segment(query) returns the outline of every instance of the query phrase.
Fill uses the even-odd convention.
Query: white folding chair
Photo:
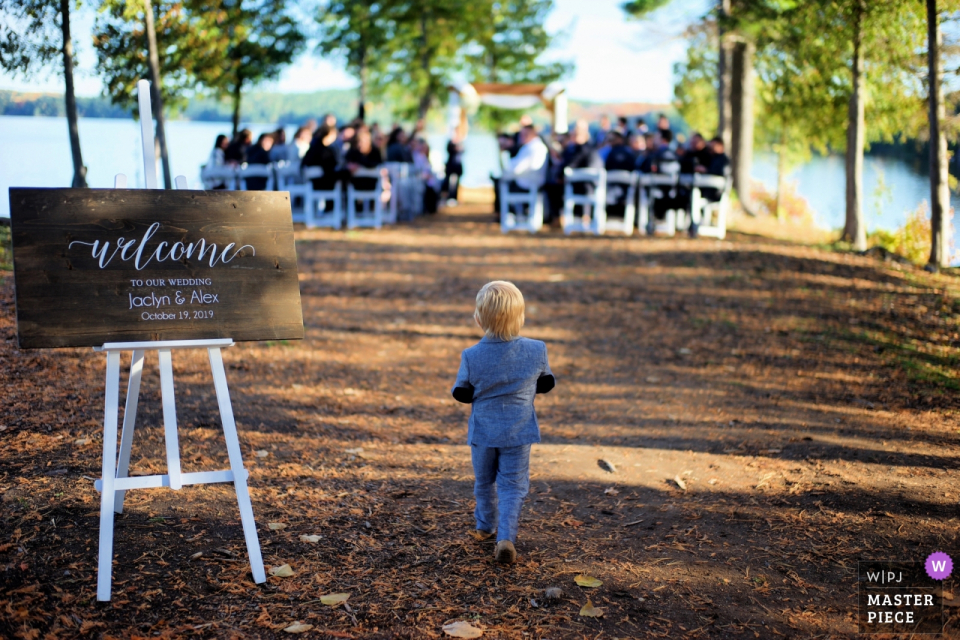
[[[636,214],[636,190],[639,176],[635,172],[623,170],[606,171],[606,207],[604,213],[601,234],[608,230],[632,236]],[[610,205],[622,205],[623,209],[623,218],[609,218]]]
[[[238,174],[241,190],[248,190],[247,181],[250,178],[266,178],[267,182],[263,190],[270,191],[274,190],[274,172],[272,164],[249,164],[243,163],[239,169]]]
[[[215,188],[222,184],[229,190],[237,190],[237,168],[231,165],[205,165],[201,167],[201,180],[205,189],[210,190]]]
[[[303,223],[305,219],[305,213],[306,191],[310,188],[305,183],[300,173],[300,160],[294,161],[280,160],[275,165],[275,172],[278,191],[288,191],[290,195],[290,202],[293,222]]]
[[[593,233],[599,235],[604,233],[605,216],[607,173],[603,168],[586,168],[576,169],[568,167],[564,169],[564,205],[561,221],[565,235],[575,232]],[[594,185],[593,194],[574,194],[574,184],[582,184],[586,183]],[[579,217],[575,215],[575,208],[578,204],[581,208],[582,213]]]
[[[381,228],[384,221],[384,208],[382,200],[383,186],[383,174],[384,170],[381,166],[371,169],[359,169],[353,173],[353,178],[376,178],[375,188],[371,190],[360,190],[355,187],[352,181],[347,185],[347,229],[353,229],[359,227]],[[358,203],[361,207],[362,211],[358,210]]]
[[[534,188],[518,192],[510,192],[509,185],[513,178],[510,174],[504,174],[499,182],[501,229],[504,234],[514,230],[520,230],[535,234],[543,227],[543,195],[539,188]]]
[[[384,222],[388,224],[395,224],[404,211],[403,191],[409,171],[410,164],[403,162],[388,162],[384,164],[388,174],[390,186],[390,195],[384,217]]]
[[[699,174],[694,174],[692,179],[691,202],[691,214],[694,220],[698,225],[698,235],[723,239],[726,234],[726,222],[730,207],[729,196],[729,180],[722,176]],[[720,201],[711,201],[704,199],[700,190],[704,188],[716,189],[721,195]]]
[[[659,174],[641,174],[639,178],[640,192],[640,218],[639,223],[648,235],[659,233],[672,236],[676,234],[676,213],[674,209],[667,210],[663,221],[657,221],[653,215],[653,206],[659,198],[675,197],[678,180],[678,174]]]
[[[305,167],[302,173],[305,185],[304,206],[304,221],[307,228],[326,227],[337,229],[343,228],[343,194],[341,182],[337,181],[332,190],[314,190],[312,184],[312,180],[323,176],[323,169],[319,167]],[[328,212],[327,202],[332,202],[332,206]]]

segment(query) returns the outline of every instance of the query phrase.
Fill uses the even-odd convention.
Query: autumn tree
[[[227,42],[218,56],[207,60],[197,68],[197,80],[218,95],[231,99],[233,134],[237,133],[240,123],[243,90],[264,81],[277,78],[284,67],[290,64],[305,47],[306,38],[299,25],[299,20],[291,14],[286,0],[222,0],[214,3],[199,3],[193,10],[202,13],[207,28],[218,35],[217,40]]]
[[[369,92],[369,75],[372,67],[379,69],[390,54],[391,48],[388,35],[392,26],[384,12],[384,3],[377,0],[344,0],[327,2],[320,7],[317,19],[320,29],[320,35],[316,49],[319,54],[341,59],[345,64],[346,69],[359,80],[358,118],[364,118]]]
[[[72,184],[74,188],[86,187],[86,168],[83,163],[80,145],[73,68],[74,51],[71,30],[71,5],[76,6],[71,0],[0,0],[0,68],[12,73],[29,77],[43,66],[59,60],[62,69],[65,85],[65,102],[69,137],[74,170]]]
[[[542,58],[544,53],[556,43],[558,35],[549,33],[545,26],[546,19],[554,6],[553,0],[496,0],[488,3],[484,19],[480,20],[467,49],[466,66],[472,80],[492,83],[531,84],[547,84],[559,80],[571,72],[573,65],[566,61],[543,62]],[[517,119],[517,111],[481,105],[479,115],[480,119],[495,129],[499,129],[505,122]]]

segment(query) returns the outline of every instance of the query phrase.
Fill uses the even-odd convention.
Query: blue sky
[[[685,45],[682,35],[684,27],[706,11],[710,0],[675,0],[644,22],[628,21],[619,7],[622,0],[555,0],[555,9],[548,18],[547,27],[552,32],[566,32],[562,44],[548,55],[574,61],[577,69],[565,83],[572,98],[596,101],[634,101],[667,102],[672,98],[672,65],[684,57]],[[286,70],[278,81],[263,85],[265,89],[283,92],[303,92],[323,89],[355,87],[357,83],[334,61],[324,60],[308,52]],[[94,14],[91,9],[83,9],[74,17],[73,31],[78,53],[76,83],[78,95],[92,96],[101,93],[101,83],[95,73],[95,57],[90,43]],[[0,89],[63,92],[63,82],[55,73],[41,73],[27,80],[0,72]]]

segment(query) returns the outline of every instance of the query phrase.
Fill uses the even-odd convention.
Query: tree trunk
[[[232,138],[235,139],[239,131],[241,111],[242,85],[242,79],[238,77],[234,89],[232,100]]]
[[[937,0],[926,0],[928,27],[928,72],[930,153],[931,225],[931,253],[928,266],[934,270],[949,266],[949,252],[951,225],[948,178],[948,156],[946,139],[942,128],[945,112],[942,90],[942,74],[941,57],[942,39],[938,21]]]
[[[754,135],[754,86],[753,61],[755,46],[753,42],[740,40],[735,43],[733,50],[731,76],[731,133],[732,141],[730,154],[733,185],[738,194],[741,205],[746,213],[755,215],[751,194],[751,175]]]
[[[151,0],[144,0],[145,20],[145,29],[147,37],[151,80],[151,97],[153,114],[156,121],[156,138],[160,148],[164,181],[165,189],[172,189],[172,182],[169,161],[169,156],[165,136],[163,106],[160,85],[160,67],[153,12]]]
[[[731,93],[732,78],[731,74],[732,50],[733,42],[730,36],[723,28],[722,23],[719,30],[718,81],[718,93],[717,97],[718,111],[718,126],[716,134],[723,140],[726,149],[731,149],[731,120],[732,116]],[[730,13],[730,0],[720,0],[718,10],[721,21]]]
[[[357,118],[361,121],[365,121],[365,109],[367,98],[368,71],[365,63],[361,66],[360,73],[359,102],[358,107],[358,113]]]
[[[867,247],[865,223],[863,216],[862,199],[862,181],[865,135],[864,102],[864,75],[862,47],[862,29],[861,25],[863,9],[861,4],[855,17],[853,57],[851,62],[852,88],[849,104],[847,135],[846,166],[846,216],[843,236],[853,247],[855,251],[865,251]]]
[[[783,193],[784,189],[786,164],[786,127],[782,125],[778,151],[776,201],[775,207],[777,220],[782,224],[785,220],[786,216],[782,206]]]
[[[70,27],[70,0],[60,0],[62,35],[62,51],[65,85],[65,94],[66,112],[74,171],[72,183],[72,188],[82,188],[87,187],[86,178],[86,168],[83,164],[78,129],[78,118],[74,86],[73,67],[73,48]]]
[[[430,71],[432,59],[429,48],[428,29],[428,21],[427,12],[423,11],[420,16],[421,38],[421,67],[426,76],[427,82],[427,86],[423,94],[420,98],[418,108],[418,120],[425,120],[427,114],[432,103],[433,93],[432,82],[430,76]]]

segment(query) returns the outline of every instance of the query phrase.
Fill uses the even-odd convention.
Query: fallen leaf
[[[190,559],[193,560],[197,559],[203,556],[203,552],[201,551],[202,552],[198,552],[190,556]]]
[[[575,576],[574,580],[579,586],[592,588],[599,587],[603,584],[600,580],[592,576],[581,574],[576,576]]]
[[[604,612],[601,608],[594,607],[590,600],[588,599],[585,605],[581,609],[579,615],[585,617],[602,617]]]
[[[302,535],[298,538],[303,542],[316,543],[323,537],[319,535]]]
[[[264,458],[268,456],[269,455],[269,451],[265,450],[256,450],[255,452],[254,450],[254,455],[258,458]]]
[[[681,479],[679,475],[675,475],[674,481],[681,490],[686,491],[687,487],[686,488],[686,484],[682,478]]]
[[[357,455],[363,453],[363,449],[362,447],[359,447],[355,448],[345,449],[345,453],[352,455]]]
[[[583,522],[573,518],[568,518],[560,524],[574,528],[578,528],[584,524]]]
[[[545,598],[552,600],[556,600],[561,598],[563,594],[562,588],[557,587],[549,587],[544,591]]]
[[[290,577],[294,575],[294,572],[288,563],[280,566],[276,567],[270,569],[269,573],[273,576],[278,577]]]
[[[618,496],[619,492],[616,488],[612,487],[610,487],[604,490],[604,494],[614,496]]]
[[[80,446],[85,445],[90,442],[90,438],[82,438],[75,440],[74,444]]]
[[[268,523],[268,528],[271,530],[281,530],[289,526],[285,523],[273,522]]]
[[[305,632],[311,630],[314,625],[297,622],[283,629],[284,632],[296,634]]]
[[[687,348],[681,348],[678,350],[678,354],[683,355],[688,355],[692,353],[691,349]]]
[[[447,624],[442,627],[444,633],[450,636],[460,638],[480,638],[483,634],[482,630],[473,626],[469,623],[464,621],[459,621]]]
[[[660,382],[661,378],[657,376],[649,376],[647,377],[646,378],[646,382],[653,384]]]
[[[616,468],[614,464],[606,460],[600,459],[597,463],[600,468],[610,473],[616,473]]]
[[[347,601],[350,595],[349,593],[334,593],[322,596],[321,596],[320,600],[322,604],[332,606],[338,605]]]

